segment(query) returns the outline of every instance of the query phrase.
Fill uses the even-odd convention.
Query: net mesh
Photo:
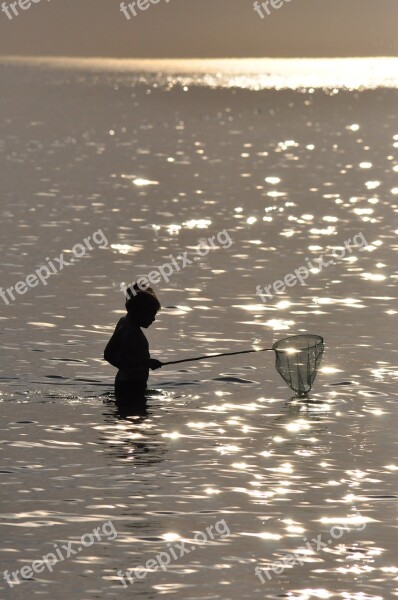
[[[324,341],[322,337],[317,335],[299,335],[286,338],[277,342],[273,345],[276,355],[276,368],[284,380],[291,389],[295,391],[298,396],[305,396],[311,389],[321,362],[324,349]]]

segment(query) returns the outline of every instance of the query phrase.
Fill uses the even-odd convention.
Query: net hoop
[[[302,342],[303,346],[302,347],[298,346],[296,350],[310,349],[315,347],[320,344],[324,344],[324,340],[322,336],[311,334],[304,334],[302,335],[296,335],[285,338],[274,343],[272,347],[273,351],[286,351],[291,348],[291,342]],[[309,344],[307,342],[311,339],[313,343]]]

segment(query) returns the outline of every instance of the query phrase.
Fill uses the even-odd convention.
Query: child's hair
[[[126,301],[125,306],[127,311],[130,312],[146,308],[151,305],[156,311],[160,311],[161,305],[154,291],[150,286],[145,289],[141,289],[136,282],[131,288],[127,288],[127,293],[129,297]]]

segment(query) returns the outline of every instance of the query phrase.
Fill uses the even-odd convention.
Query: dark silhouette
[[[115,381],[115,395],[118,403],[145,403],[145,392],[147,388],[147,382],[149,375],[149,369],[155,370],[162,366],[161,362],[150,357],[148,342],[141,328],[147,328],[155,321],[156,315],[161,307],[160,303],[154,291],[149,287],[143,290],[136,284],[126,290],[129,296],[126,302],[127,315],[120,319],[110,340],[105,348],[104,359],[118,370]]]

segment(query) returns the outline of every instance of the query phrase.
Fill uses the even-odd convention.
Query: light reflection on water
[[[396,310],[396,148],[398,132],[395,90],[339,94],[189,89],[191,103],[178,87],[169,93],[114,75],[2,70],[8,84],[24,90],[23,77],[29,81],[29,94],[0,100],[5,114],[0,151],[8,166],[2,186],[2,285],[8,287],[34,270],[46,256],[57,256],[101,227],[111,243],[106,251],[97,249],[73,266],[1,310],[2,356],[1,388],[3,461],[1,467],[4,569],[15,570],[51,551],[53,544],[77,539],[110,518],[120,534],[115,541],[104,540],[24,585],[45,597],[86,597],[118,597],[124,592],[117,580],[116,570],[142,565],[175,540],[188,539],[223,517],[232,535],[213,542],[134,583],[134,598],[154,597],[159,594],[210,599],[261,598],[391,598],[396,592],[397,415],[395,385],[397,380],[395,318]],[[119,284],[146,273],[225,228],[234,242],[230,249],[217,248],[158,287],[164,308],[149,336],[154,356],[166,360],[268,345],[290,333],[313,332],[325,337],[326,354],[309,400],[295,400],[274,369],[274,357],[268,353],[170,367],[154,374],[148,406],[132,412],[116,408],[112,400],[112,371],[100,360],[103,347],[124,304]],[[313,270],[303,286],[292,287],[263,304],[256,294],[256,285],[266,286],[323,253],[327,259],[360,231],[371,245],[363,252],[354,252],[326,270]],[[266,567],[320,534],[325,542],[334,523],[353,528],[320,550],[307,550],[301,566],[290,567],[263,586],[253,572],[256,565]],[[71,100],[71,87],[83,101]],[[88,100],[96,94],[96,111]],[[29,588],[17,588],[20,598]]]

